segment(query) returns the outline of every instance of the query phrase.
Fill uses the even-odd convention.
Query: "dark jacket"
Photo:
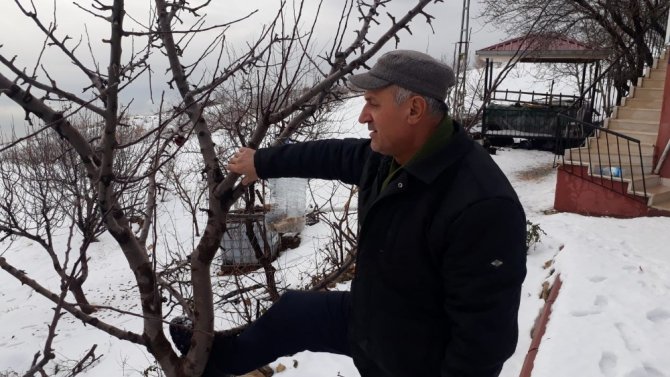
[[[508,180],[483,148],[472,141],[458,125],[450,142],[427,157],[403,168],[380,193],[381,184],[387,176],[391,159],[371,151],[368,139],[323,140],[259,150],[255,156],[255,166],[261,178],[288,176],[334,179],[359,186],[359,238],[356,271],[351,290],[352,308],[349,330],[354,361],[363,377],[392,376],[492,377],[498,375],[503,363],[514,351],[518,335],[517,320],[521,285],[525,276],[525,216],[518,199]]]

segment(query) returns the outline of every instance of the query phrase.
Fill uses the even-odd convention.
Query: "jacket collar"
[[[473,146],[473,142],[462,127],[457,122],[453,121],[453,133],[450,140],[419,159],[407,164],[403,169],[409,174],[414,176],[427,185],[432,182],[447,168],[462,158]]]

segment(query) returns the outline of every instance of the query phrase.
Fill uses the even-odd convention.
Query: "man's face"
[[[371,145],[371,149],[376,152],[394,157],[398,160],[407,154],[408,144],[408,137],[410,137],[411,128],[406,121],[409,114],[408,100],[398,106],[395,101],[396,86],[388,86],[381,89],[364,91],[364,97],[366,102],[359,116],[359,122],[367,124],[370,131]]]

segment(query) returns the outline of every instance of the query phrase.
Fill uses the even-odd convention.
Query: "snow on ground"
[[[528,275],[524,284],[519,320],[520,334],[516,353],[504,366],[502,377],[517,376],[529,347],[531,329],[544,301],[539,297],[544,281],[553,282],[552,268],[560,273],[564,284],[556,303],[535,363],[533,377],[552,376],[656,377],[670,376],[670,295],[670,218],[643,218],[626,220],[590,217],[552,212],[555,175],[552,153],[501,148],[493,158],[505,172],[517,191],[531,221],[539,225],[546,234],[528,254]],[[0,377],[7,371],[23,371],[28,368],[35,352],[41,349],[53,305],[16,281],[5,272],[0,272]],[[58,363],[65,364],[80,357],[93,343],[98,344],[97,355],[103,355],[99,364],[81,376],[140,376],[153,361],[148,353],[139,346],[117,340],[91,327],[84,327],[67,314],[59,326],[55,345]],[[129,311],[138,311],[138,301],[125,260],[110,237],[103,236],[101,242],[94,244],[92,252],[91,275],[85,286],[95,303],[119,305]],[[288,369],[276,375],[288,377],[358,377],[350,358],[335,355],[304,352],[280,359],[272,366],[283,365]],[[280,279],[288,286],[301,286],[305,272],[320,256],[319,249],[327,242],[326,227],[320,223],[304,230],[302,246],[282,255],[276,263],[277,267],[294,267]],[[12,245],[0,242],[0,254],[16,266],[52,288],[57,287],[58,280],[50,270],[50,263],[33,242],[19,240]],[[188,248],[192,241],[179,224],[188,224],[188,215],[175,200],[169,200],[162,205],[163,226]],[[354,99],[340,110],[340,124],[349,131],[365,138],[367,131],[355,121],[361,99]],[[99,315],[118,326],[139,332],[142,320],[103,310]],[[327,182],[317,182],[316,198],[332,188]],[[345,193],[339,194],[341,204]]]
[[[539,377],[580,375],[587,376],[661,377],[670,375],[670,258],[669,249],[670,239],[670,218],[643,218],[623,220],[583,217],[569,214],[556,214],[543,219],[544,229],[554,238],[563,240],[565,247],[557,256],[556,265],[564,283],[554,307],[550,321],[537,358],[535,376]]]
[[[494,159],[508,175],[520,196],[530,220],[539,224],[546,233],[537,249],[529,254],[529,275],[524,286],[524,296],[520,318],[520,337],[517,352],[505,367],[502,376],[517,376],[530,341],[524,331],[533,322],[525,322],[532,313],[523,308],[534,308],[530,295],[538,293],[538,285],[529,283],[540,270],[532,270],[543,257],[536,254],[549,256],[557,252],[553,268],[560,273],[563,283],[535,362],[532,377],[556,376],[657,377],[670,375],[670,287],[669,218],[618,219],[551,212],[556,173],[550,171],[543,177],[525,183],[523,178],[539,172],[543,166],[550,166],[551,155],[542,152],[513,150],[500,152]],[[515,157],[528,162],[511,164]]]

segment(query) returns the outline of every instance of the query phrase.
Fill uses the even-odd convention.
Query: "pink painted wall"
[[[557,171],[557,178],[554,208],[558,211],[576,213],[592,216],[606,216],[624,218],[629,218],[653,215],[642,200],[628,195],[621,195],[622,190],[626,191],[627,183],[615,182],[608,180],[602,181],[611,188],[606,188],[591,181],[599,182],[599,179],[588,176],[586,167],[570,166],[560,166]]]
[[[670,74],[666,70],[666,77],[664,87],[664,96],[662,104],[661,117],[659,131],[655,148],[654,168],[670,138]],[[664,178],[670,178],[670,155],[665,161],[659,173]],[[670,58],[667,63],[670,64]]]

